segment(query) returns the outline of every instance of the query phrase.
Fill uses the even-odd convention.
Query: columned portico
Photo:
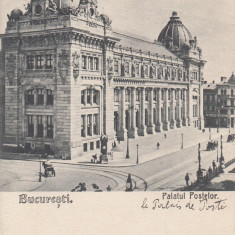
[[[141,88],[140,106],[140,126],[138,132],[139,136],[144,136],[148,133],[146,131],[145,118],[145,89],[143,88]]]
[[[169,106],[168,101],[169,103],[168,98],[169,93],[168,89],[164,89],[164,116],[163,129],[167,131],[168,129],[169,131]]]
[[[182,90],[178,89],[176,90],[177,102],[177,126],[179,129],[182,125],[182,112],[183,114],[182,110],[183,106],[182,108],[181,92],[181,91]]]
[[[153,90],[154,89],[150,88],[148,90],[149,101],[148,108],[148,120],[147,133],[149,134],[153,134]]]
[[[176,121],[175,114],[176,116],[175,109],[176,105],[175,96],[175,90],[173,89],[169,90],[171,91],[171,97],[170,95],[171,101],[171,106],[170,104],[171,110],[171,116],[170,125],[171,129],[175,129],[176,127]]]
[[[132,138],[136,138],[138,135],[136,125],[136,88],[131,88],[131,108],[130,106],[131,114],[131,123],[129,133],[129,137]]]
[[[157,103],[156,101],[157,108],[156,106],[157,113],[156,118],[157,116],[157,122],[155,128],[155,129],[157,132],[161,132],[162,130],[162,114],[161,112],[162,108],[162,104],[161,93],[162,91],[160,87],[157,91]]]

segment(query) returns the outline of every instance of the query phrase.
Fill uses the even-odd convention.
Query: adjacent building
[[[202,52],[197,40],[183,24],[176,12],[172,14],[169,21],[160,34],[157,41],[152,42],[118,32],[112,29],[109,17],[98,12],[98,3],[94,0],[85,1],[71,0],[31,0],[24,13],[17,8],[10,13],[5,34],[1,35],[2,39],[2,53],[4,73],[2,77],[4,90],[4,144],[24,145],[29,149],[53,151],[56,155],[68,154],[73,158],[100,148],[110,150],[112,144],[115,139],[122,141],[128,136],[132,138],[150,135],[159,132],[189,126],[200,129],[204,127],[203,109],[202,76],[205,62],[202,57]],[[107,146],[100,146],[103,138],[108,139]]]
[[[235,77],[233,73],[230,78],[222,77],[220,83],[216,84],[214,82],[211,84],[205,85],[204,90],[204,105],[205,127],[216,127],[235,128]]]

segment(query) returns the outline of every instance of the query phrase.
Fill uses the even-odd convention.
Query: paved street
[[[38,182],[39,174],[39,162],[31,161],[0,160],[0,191],[70,191],[76,187],[80,183],[86,183],[87,191],[94,191],[92,184],[98,185],[101,190],[105,191],[109,185],[113,191],[124,191],[128,173],[131,173],[134,187],[135,185],[136,187],[135,191],[140,191],[173,190],[185,185],[184,177],[187,171],[190,176],[190,181],[196,180],[196,173],[198,166],[198,147],[197,145],[189,147],[177,152],[173,153],[167,155],[136,166],[119,167],[91,166],[78,165],[73,163],[69,164],[53,163],[56,171],[56,177],[42,178],[42,183]],[[213,160],[216,160],[217,156],[217,151],[204,151],[206,147],[204,143],[201,147],[202,168],[207,170]],[[235,157],[235,143],[224,143],[223,146],[224,146],[223,150],[225,159],[227,161]]]

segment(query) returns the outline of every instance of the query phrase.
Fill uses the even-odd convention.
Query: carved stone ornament
[[[9,81],[9,85],[13,85],[14,78],[15,76],[16,60],[16,56],[12,54],[9,54],[6,58],[6,76],[7,76]]]
[[[158,67],[158,79],[162,79],[163,75],[163,69],[160,65],[160,67]]]
[[[103,14],[102,13],[101,18],[106,28],[107,29],[111,30],[113,28],[111,26],[112,22],[108,16]]]
[[[57,11],[57,7],[56,3],[52,0],[48,0],[48,4],[47,9],[49,11],[56,12]]]
[[[79,69],[80,65],[79,58],[80,60],[80,56],[76,50],[72,55],[73,60],[72,61],[73,68],[78,69]]]
[[[70,58],[69,51],[65,50],[61,50],[63,51],[59,54],[58,63],[59,72],[62,82],[62,84],[65,85],[66,79],[68,75],[68,71],[70,64]]]
[[[107,61],[108,67],[107,65],[108,72],[113,72],[113,60],[110,56],[107,60]]]

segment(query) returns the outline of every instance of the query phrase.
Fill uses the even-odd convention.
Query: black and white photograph
[[[5,193],[25,192],[19,196],[19,203],[28,203],[27,193],[39,193],[67,192],[62,200],[70,201],[71,196],[79,193],[100,192],[104,193],[125,192],[128,197],[138,192],[163,192],[163,199],[173,199],[182,200],[189,195],[191,200],[199,198],[218,199],[216,192],[228,192],[235,191],[235,16],[235,2],[228,0],[223,1],[215,0],[182,1],[163,0],[22,0],[1,0],[0,7],[0,192]],[[148,199],[144,197],[140,205],[145,210],[148,206]],[[222,199],[217,207],[223,209]]]

